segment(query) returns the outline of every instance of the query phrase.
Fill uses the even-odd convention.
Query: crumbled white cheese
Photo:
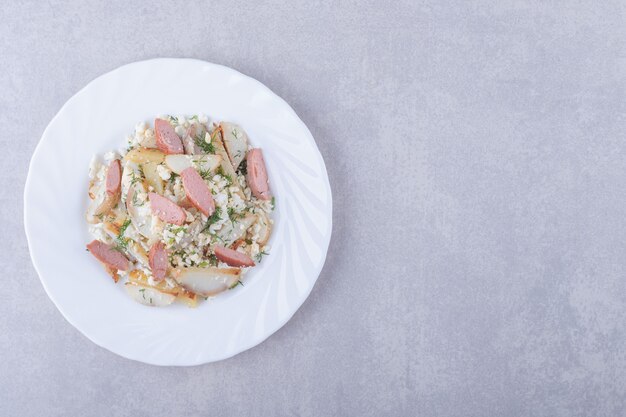
[[[208,118],[205,114],[201,113],[198,116],[198,121],[203,124],[209,123],[208,122]]]
[[[215,203],[220,206],[221,206],[225,205],[228,200],[228,197],[226,193],[222,192],[221,192],[214,196]]]
[[[184,126],[178,125],[175,127],[175,131],[178,136],[184,136],[185,134],[185,130]]]
[[[135,133],[142,134],[146,131],[147,125],[145,122],[139,122],[135,127]]]
[[[116,153],[113,151],[108,151],[110,152],[106,152],[103,157],[105,161],[107,164],[113,160],[116,159]]]
[[[166,181],[170,179],[171,177],[171,172],[165,165],[161,164],[157,165],[157,172],[158,174],[161,178],[162,179]]]

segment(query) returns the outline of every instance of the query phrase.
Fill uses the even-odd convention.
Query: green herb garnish
[[[244,284],[239,280],[238,279],[237,283],[236,283],[229,288],[229,289],[233,289],[237,287],[239,285],[244,286]]]
[[[205,227],[202,229],[200,233],[201,233],[209,229],[209,225],[210,226],[220,220],[221,216],[221,209],[220,207],[216,207],[215,211],[213,212],[211,216],[208,217]]]
[[[202,149],[203,152],[210,154],[215,154],[216,150],[212,140],[211,140],[208,144],[200,135],[197,135],[194,139],[195,144]],[[211,138],[212,139],[212,135]]]
[[[127,219],[122,225],[120,228],[118,235],[116,239],[116,245],[114,248],[119,251],[122,252],[126,251],[128,248],[129,239],[123,237],[126,230],[131,223],[131,219]]]
[[[255,256],[255,258],[259,264],[264,256],[269,254],[264,251],[263,251],[259,253]]]
[[[227,211],[229,218],[232,224],[234,225],[235,221],[243,217],[244,216],[240,213],[235,212],[234,208],[233,207],[229,207]]]
[[[145,204],[145,200],[139,204],[138,204],[139,202],[138,197],[138,193],[133,193],[132,201],[132,205],[136,207],[140,207],[144,205]]]
[[[212,174],[211,175],[211,171],[207,169],[206,170],[200,169],[198,169],[198,172],[203,179],[206,180],[210,179]]]

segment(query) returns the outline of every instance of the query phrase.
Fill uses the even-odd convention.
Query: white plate
[[[32,261],[49,296],[66,319],[93,342],[124,357],[156,365],[193,365],[224,359],[257,345],[286,323],[308,296],[324,264],[332,230],[332,196],[324,163],[310,132],[288,104],[259,82],[226,67],[190,59],[156,59],[123,66],[94,80],[67,102],[47,127],[32,157],[24,194],[25,225]],[[85,244],[91,240],[84,217],[87,203],[88,166],[92,155],[126,146],[125,139],[139,120],[151,121],[158,114],[184,114],[206,113],[211,120],[228,120],[239,124],[247,131],[253,146],[262,148],[269,173],[271,190],[277,198],[270,254],[245,276],[244,284],[192,309],[179,305],[162,308],[145,307],[131,300],[120,284],[114,284],[98,263],[85,249]]]

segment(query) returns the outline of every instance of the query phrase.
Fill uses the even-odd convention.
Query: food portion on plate
[[[166,306],[178,300],[192,307],[196,306],[199,298],[207,299],[241,284],[245,272],[257,264],[270,250],[268,243],[273,223],[271,216],[276,201],[270,191],[266,167],[261,149],[251,147],[246,132],[238,125],[226,122],[210,123],[205,115],[188,117],[161,116],[156,118],[153,128],[142,122],[137,125],[133,134],[128,136],[128,149],[106,153],[102,159],[94,157],[89,169],[89,204],[86,216],[90,232],[95,239],[87,245],[87,250],[100,262],[115,282],[125,277],[124,285],[129,295],[139,303],[150,306]]]

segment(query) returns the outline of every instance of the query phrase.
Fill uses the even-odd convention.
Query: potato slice
[[[184,289],[182,289],[180,293],[177,296],[177,300],[187,305],[188,307],[193,308],[197,307],[198,299],[197,295],[191,292]]]
[[[128,161],[125,165],[122,177],[122,192],[125,197],[125,201],[126,209],[134,225],[141,234],[150,240],[154,234],[152,228],[153,217],[148,199],[147,190],[147,183],[143,178],[140,166],[133,162]]]
[[[176,295],[165,293],[149,286],[139,285],[132,282],[126,282],[125,288],[129,295],[136,301],[144,305],[160,307],[172,304],[176,298]]]
[[[119,193],[112,196],[106,192],[105,180],[95,189],[94,198],[90,202],[87,210],[86,217],[88,222],[94,224],[100,222],[102,217],[112,210],[115,205],[119,200]]]
[[[124,156],[123,160],[124,162],[128,161],[133,162],[137,164],[143,164],[149,162],[155,163],[157,164],[162,163],[165,157],[164,153],[157,149],[143,148],[139,147],[131,150]]]
[[[149,260],[148,255],[143,247],[139,243],[132,239],[127,239],[127,251],[131,256],[145,267],[149,267]],[[103,225],[103,229],[111,238],[115,240],[119,235],[120,229],[120,225],[115,223],[109,222],[105,222]]]
[[[245,196],[237,180],[237,175],[235,171],[224,146],[222,135],[222,130],[218,125],[216,129],[211,136],[212,138],[212,142],[216,150],[216,154],[222,157],[222,160],[220,164],[223,172],[231,178],[233,182],[230,186],[238,188],[237,189],[236,193],[240,196],[242,200],[245,200]]]
[[[180,175],[182,171],[189,167],[193,167],[200,172],[206,171],[215,172],[222,161],[222,157],[218,155],[191,155],[177,154],[175,155],[167,155],[165,158],[165,163],[169,169],[175,173]]]
[[[244,218],[236,220],[235,222],[225,222],[221,229],[216,232],[216,234],[223,242],[227,247],[244,236],[249,228],[254,224],[258,217],[254,214],[247,214]]]
[[[156,289],[164,293],[170,294],[178,296],[181,291],[185,290],[177,284],[173,287],[168,284],[167,280],[156,281],[154,285],[150,285],[148,278],[144,272],[138,269],[131,271],[128,275],[128,281],[138,285],[151,287]]]
[[[212,267],[206,268],[191,267],[185,268],[175,269],[172,274],[175,280],[183,287],[189,291],[201,296],[206,297],[212,296],[231,288],[238,283],[241,272],[240,268],[222,268]]]
[[[261,227],[258,232],[258,236],[257,243],[262,246],[267,243],[271,235],[272,225],[269,218],[265,212],[259,210],[258,216],[258,220],[257,224]]]
[[[157,169],[158,164],[154,162],[148,162],[143,164],[142,163],[143,172],[145,176],[146,181],[148,185],[153,187],[153,188],[158,194],[163,195],[164,193],[164,183],[162,179],[159,175]]]
[[[138,182],[132,185],[127,196],[126,205],[127,211],[139,233],[141,234],[149,240],[153,239],[153,226],[152,228],[153,219],[147,195],[146,188],[143,182]]]
[[[248,137],[245,131],[239,126],[235,124],[227,122],[221,122],[219,126],[221,130],[223,142],[225,148],[227,152],[233,168],[236,171],[241,163],[245,159],[248,146]]]

